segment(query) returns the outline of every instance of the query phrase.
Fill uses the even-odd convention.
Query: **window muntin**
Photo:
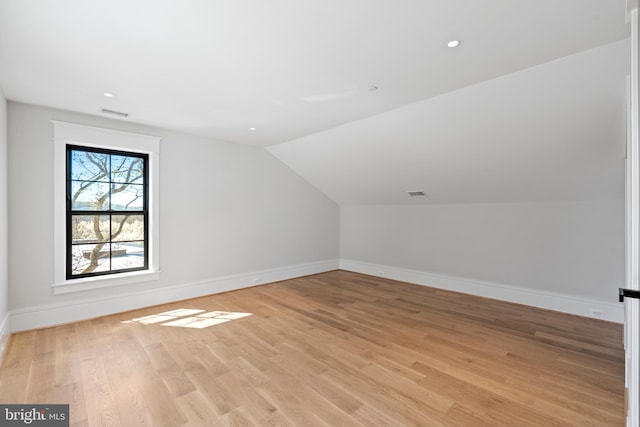
[[[72,279],[143,270],[148,270],[148,235],[148,155],[144,154],[82,146],[67,145],[66,152],[67,198],[67,250],[66,279]]]

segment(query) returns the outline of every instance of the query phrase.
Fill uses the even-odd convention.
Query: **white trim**
[[[61,282],[52,284],[53,288],[54,294],[62,294],[81,291],[92,290],[107,287],[117,286],[136,283],[142,283],[160,279],[159,272],[140,271],[132,272],[122,273],[115,275],[98,276],[72,280],[65,280]]]
[[[444,275],[353,260],[341,259],[340,264],[340,269],[376,276],[381,276],[396,280],[442,289],[465,293],[552,310],[619,323],[623,323],[623,304],[581,298],[569,295],[477,280]],[[602,311],[602,316],[595,316],[591,314],[592,310]]]
[[[0,366],[1,366],[4,358],[9,338],[10,334],[10,313],[7,313],[4,318],[0,324]]]
[[[111,286],[137,283],[159,279],[159,171],[160,137],[94,127],[52,120],[54,132],[54,175],[53,179],[54,233],[54,281],[52,285],[55,294],[74,292]],[[66,196],[66,147],[67,143],[85,146],[129,151],[149,154],[149,181],[148,185],[150,214],[149,221],[149,269],[136,275],[128,273],[106,276],[99,279],[89,278],[66,280],[66,236],[65,232],[66,210],[65,202]]]
[[[123,293],[104,298],[83,300],[64,303],[44,305],[13,310],[10,312],[11,330],[13,332],[52,326],[161,304],[172,302],[269,283],[335,270],[339,268],[339,260],[334,259],[233,275],[208,279],[200,281],[172,286],[160,287],[142,291]]]
[[[638,66],[640,46],[639,41],[637,1],[632,1],[627,4],[632,7],[628,14],[628,18],[631,25],[630,75],[628,81],[628,86],[626,185],[626,273],[625,288],[640,289],[640,223],[638,218],[640,211],[640,127],[639,119],[640,95],[640,71]],[[624,336],[625,358],[625,379],[627,411],[627,418],[626,423],[628,427],[640,427],[640,301],[627,298],[624,303],[625,317]]]
[[[638,0],[626,0],[626,22],[629,23],[632,19],[632,12],[638,8]]]

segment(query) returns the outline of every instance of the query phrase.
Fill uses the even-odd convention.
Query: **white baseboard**
[[[164,287],[137,292],[121,293],[105,298],[83,300],[57,304],[52,304],[18,309],[10,311],[10,331],[15,332],[57,325],[151,306],[259,285],[339,269],[339,260],[335,259],[251,272],[229,276],[208,279],[196,282]]]
[[[340,259],[340,269],[376,276],[381,276],[396,280],[464,293],[557,311],[588,317],[620,323],[624,323],[624,312],[623,305],[606,301],[593,300],[557,293],[463,278],[448,276],[420,271],[345,259]]]
[[[1,366],[3,361],[10,334],[10,313],[7,313],[0,324],[0,364]]]
[[[342,269],[375,276],[383,276],[391,279],[486,297],[615,322],[622,323],[624,318],[623,305],[604,301],[584,299],[569,295],[442,275],[407,269],[346,259],[335,259],[216,278],[178,285],[136,292],[122,293],[99,299],[89,299],[64,303],[29,307],[11,311],[0,323],[0,358],[2,357],[9,333],[57,325],[125,311],[259,285],[338,269]],[[594,310],[601,312],[601,316],[592,314]]]

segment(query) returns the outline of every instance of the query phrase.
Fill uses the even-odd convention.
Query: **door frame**
[[[628,80],[627,139],[625,206],[626,216],[626,269],[625,288],[640,290],[640,138],[640,71],[639,67],[640,49],[638,26],[638,0],[627,0],[627,19],[631,27],[630,75]],[[624,300],[625,319],[624,330],[625,362],[625,404],[627,412],[626,427],[640,427],[640,300],[629,298]]]

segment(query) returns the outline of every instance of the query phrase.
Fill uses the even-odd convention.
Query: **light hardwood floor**
[[[0,372],[0,403],[70,403],[71,425],[108,426],[213,426],[222,425],[355,426],[623,426],[624,363],[621,325],[342,271],[337,271],[45,329],[14,334]],[[251,316],[229,315],[214,312],[251,313]],[[203,310],[191,316],[179,309]]]

